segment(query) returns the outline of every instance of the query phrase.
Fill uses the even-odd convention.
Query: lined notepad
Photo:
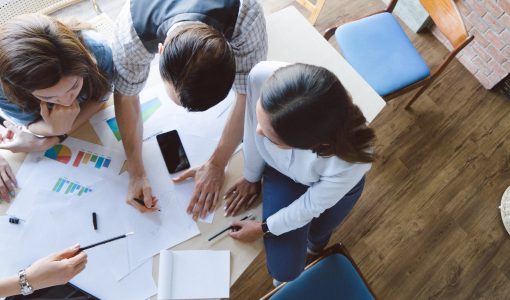
[[[195,250],[179,251],[164,250],[160,252],[158,292],[158,300],[181,299],[196,299],[229,298],[230,276],[230,251]]]

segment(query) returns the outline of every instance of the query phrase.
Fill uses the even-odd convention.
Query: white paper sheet
[[[153,183],[153,194],[159,198],[158,206],[161,211],[143,214],[131,206],[121,203],[117,208],[122,215],[123,223],[126,232],[134,231],[136,234],[129,237],[128,241],[129,264],[131,269],[135,268],[163,249],[169,248],[187,240],[200,233],[198,227],[176,203],[170,195],[168,188],[168,184],[164,183],[159,185]],[[116,195],[114,199],[121,199],[123,203],[127,194],[128,182],[128,177],[126,173],[112,180],[108,186],[108,192],[111,196]]]
[[[160,253],[159,277],[158,286],[158,300],[177,299],[197,299],[220,298],[229,298],[230,278],[230,251],[224,251],[199,250],[177,251],[173,251],[167,250]]]
[[[219,140],[235,100],[235,93],[231,90],[226,98],[215,106],[204,112],[189,112],[182,107],[175,104],[167,95],[162,84],[149,90],[144,90],[140,95],[141,109],[144,129],[143,136],[144,142],[157,134],[174,129],[190,134],[215,140]],[[111,147],[115,149],[122,149],[122,144],[118,128],[118,124],[114,123],[115,115],[114,107],[111,106],[95,114],[90,120],[92,126],[104,146]]]
[[[56,165],[52,167],[50,173],[47,167],[39,168],[40,167],[30,166],[31,171],[28,179],[24,178],[25,187],[21,188],[15,199],[12,201],[7,213],[23,219],[29,219],[32,214],[35,205],[46,205],[61,201],[64,202],[69,202],[82,197],[87,194],[92,194],[94,189],[93,186],[102,181],[102,177],[94,176],[87,176],[86,173],[75,172],[71,172],[63,166]],[[74,190],[71,184],[75,185]]]
[[[109,188],[107,184],[103,182],[103,186],[97,187],[97,194],[102,196],[97,196],[93,194],[88,195],[79,199],[75,199],[73,203],[50,211],[55,224],[66,224],[66,226],[60,226],[55,229],[59,231],[60,238],[68,244],[79,243],[84,246],[98,242],[127,233],[124,224],[123,215],[121,211],[125,203],[120,199],[107,196]],[[117,281],[127,275],[130,271],[128,247],[127,239],[121,239],[116,241],[87,250],[90,259],[99,261],[111,271]],[[96,213],[97,219],[97,230],[94,229],[92,219],[92,213]]]
[[[0,262],[0,278],[14,275],[17,271],[21,270],[17,267],[23,266],[23,263],[20,263],[18,257],[13,257],[13,252],[14,253],[20,250],[19,246],[21,237],[26,227],[26,222],[22,221],[18,224],[13,224],[9,223],[9,216],[0,216]],[[14,259],[9,259],[11,256]]]
[[[193,179],[180,183],[173,183],[172,178],[177,177],[180,173],[170,175],[167,170],[158,144],[156,139],[151,139],[143,144],[143,156],[145,167],[155,195],[159,198],[163,197],[174,200],[179,206],[182,211],[185,212],[194,190],[195,185]],[[195,136],[184,133],[178,131],[188,158],[192,167],[199,166],[207,161],[217,145],[217,141],[205,138]],[[212,223],[214,217],[214,213],[210,213],[204,218],[200,218],[199,220],[206,223]],[[189,222],[192,222],[192,216],[188,215]]]
[[[89,260],[86,269],[71,281],[75,285],[100,299],[107,300],[135,300],[146,299],[156,294],[157,289],[152,276],[152,260],[149,260],[133,271],[127,276],[118,282],[113,275],[101,265],[99,261]]]
[[[2,259],[8,261],[9,265],[0,264],[3,271],[12,274],[34,262],[38,259],[71,246],[77,243],[83,244],[97,240],[88,233],[83,234],[91,225],[91,220],[87,221],[90,212],[77,212],[79,218],[75,220],[68,210],[69,206],[61,203],[60,209],[53,206],[39,206],[31,218],[26,223],[16,248],[8,252],[3,246],[4,255]],[[108,265],[105,265],[104,255],[107,251],[121,248],[122,241],[117,241],[112,243],[87,250],[88,262],[84,271],[74,278],[71,282],[91,294],[101,299],[114,300],[120,299],[133,300],[145,299],[155,294],[156,290],[152,276],[152,260],[148,260],[139,267],[131,271],[129,275],[119,281]],[[110,259],[116,259],[111,255],[118,255],[122,253],[109,253]]]
[[[155,120],[177,113],[183,109],[178,107],[167,95],[162,84],[149,90],[146,89],[140,93],[140,106],[144,129],[143,137],[144,139],[158,133],[161,129]],[[117,121],[116,120],[114,106],[110,106],[92,116],[90,120],[90,123],[100,138],[103,145],[107,147],[112,147],[116,149],[122,149],[123,147]]]

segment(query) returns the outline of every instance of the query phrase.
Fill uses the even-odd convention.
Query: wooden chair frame
[[[378,299],[375,294],[368,284],[366,279],[361,272],[361,271],[350,255],[348,251],[344,245],[340,243],[336,243],[325,250],[321,255],[321,256],[316,259],[310,263],[305,267],[305,271],[313,266],[323,259],[334,254],[341,254],[345,256],[350,262],[354,267],[366,286],[370,292],[374,297],[374,299]],[[259,299],[261,300],[267,300],[288,283],[283,283]]]
[[[296,0],[296,2],[297,2],[310,12],[310,16],[308,17],[308,21],[313,25],[314,25],[324,5],[326,0],[316,0],[315,4],[308,0]]]
[[[438,67],[431,71],[430,75],[423,79],[383,97],[386,102],[417,88],[421,87],[406,105],[404,109],[408,109],[417,99],[430,85],[446,68],[447,66],[460,51],[475,38],[468,34],[459,11],[453,0],[420,0],[422,5],[432,18],[438,28],[449,40],[453,48]],[[384,12],[392,13],[398,1],[399,0],[392,0],[384,10],[376,12],[365,17]],[[322,36],[328,41],[334,34],[336,30],[342,23],[327,29]],[[451,27],[452,23],[447,21],[456,21],[456,26]],[[445,17],[449,19],[445,21]]]

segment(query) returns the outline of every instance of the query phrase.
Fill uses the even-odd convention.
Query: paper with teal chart
[[[144,90],[140,95],[140,106],[144,129],[143,134],[144,142],[158,134],[175,129],[186,133],[204,137],[211,139],[219,140],[228,117],[235,101],[235,94],[232,90],[224,100],[208,110],[201,112],[189,112],[184,108],[174,103],[168,96],[162,84],[148,90]],[[115,107],[111,106],[95,114],[90,120],[92,126],[99,137],[103,145],[110,147],[122,148],[121,136],[114,108]]]
[[[153,116],[162,106],[161,100],[157,97],[155,97],[141,104],[141,108],[142,120],[144,123],[149,120],[149,118]],[[116,117],[112,117],[106,120],[107,125],[117,141],[121,141],[121,137]]]
[[[36,204],[46,205],[55,203],[61,199],[63,204],[67,204],[72,202],[87,195],[94,194],[94,186],[104,181],[103,177],[94,175],[86,172],[73,172],[64,166],[54,165],[49,171],[48,168],[33,168],[29,178],[23,178],[23,186],[10,206],[7,212],[12,215],[22,218],[27,219],[31,217]]]
[[[157,120],[171,114],[175,110],[173,106],[177,106],[168,97],[165,92],[163,86],[149,91],[143,91],[140,95],[140,105],[141,117],[143,122],[144,130],[143,139],[149,138],[154,135],[161,132]],[[90,123],[99,137],[103,145],[109,147],[122,148],[121,136],[116,116],[114,107],[110,106],[97,113],[90,119]]]
[[[33,152],[28,154],[17,175],[20,187],[24,187],[26,181],[35,169],[40,170],[47,175],[63,172],[71,178],[59,176],[53,183],[52,188],[59,192],[81,194],[89,192],[90,187],[74,180],[73,176],[80,178],[103,176],[117,176],[120,172],[125,161],[125,154],[120,151],[111,149],[70,137],[61,144],[58,144],[44,152]]]

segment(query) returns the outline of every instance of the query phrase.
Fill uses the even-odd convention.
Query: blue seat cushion
[[[287,284],[270,298],[272,300],[289,300],[293,299],[308,300],[314,300],[319,299],[324,300],[333,299],[337,300],[342,299],[356,300],[375,299],[356,270],[347,257],[341,254],[334,254],[323,259],[313,266],[304,272],[297,278]]]
[[[428,66],[418,53],[393,15],[385,11],[338,27],[335,34],[339,47],[344,57],[354,68],[374,89],[381,96],[385,96],[400,89],[427,77],[430,73]]]

